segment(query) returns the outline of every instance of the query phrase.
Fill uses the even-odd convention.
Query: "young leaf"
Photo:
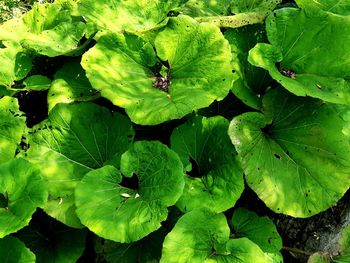
[[[82,223],[99,236],[118,242],[123,243],[136,241],[146,236],[161,227],[160,223],[166,219],[168,214],[167,207],[174,205],[181,195],[184,188],[183,167],[181,162],[176,154],[161,143],[155,141],[153,142],[144,141],[140,142],[136,142],[132,148],[122,155],[121,162],[121,170],[122,174],[115,168],[111,166],[106,166],[100,169],[88,173],[77,186],[75,191],[77,211],[76,211]],[[123,177],[131,177],[136,174],[138,182],[131,186],[123,186]]]
[[[266,204],[269,208],[278,213],[283,213],[297,217],[308,217],[318,213],[330,207],[338,201],[348,189],[350,185],[350,149],[348,138],[342,133],[343,121],[335,111],[332,105],[325,104],[319,100],[297,97],[280,88],[273,90],[266,95],[263,101],[263,113],[249,112],[236,117],[231,122],[229,132],[231,139],[237,150],[248,184]]]
[[[249,62],[256,66],[261,67],[268,70],[273,79],[277,80],[284,87],[298,96],[309,96],[321,99],[325,101],[329,102],[350,105],[350,86],[348,81],[350,66],[350,52],[347,51],[350,46],[350,35],[348,31],[350,27],[350,20],[346,17],[332,15],[331,13],[320,12],[316,9],[306,9],[302,10],[293,8],[286,8],[275,11],[266,21],[268,37],[271,44],[258,44],[249,52]],[[341,43],[336,48],[333,43]]]
[[[126,117],[116,113],[112,113],[104,108],[92,103],[82,103],[73,105],[59,104],[50,112],[48,119],[33,127],[33,133],[28,139],[30,146],[27,152],[27,157],[31,162],[39,164],[45,177],[49,183],[49,201],[45,208],[46,213],[72,227],[82,227],[78,219],[75,215],[74,197],[73,196],[75,186],[87,172],[103,166],[105,162],[114,159],[118,167],[121,154],[126,151],[133,140],[134,132],[130,122]]]
[[[208,210],[202,209],[196,209],[187,213],[179,219],[172,231],[167,235],[163,244],[161,263],[188,263],[186,262],[197,263],[207,262],[216,263],[233,263],[237,262],[248,263],[254,262],[259,263],[267,263],[269,261],[259,247],[247,238],[233,239],[229,240],[230,231],[224,214],[216,214]]]
[[[261,107],[262,94],[264,94],[267,87],[271,80],[271,79],[266,70],[252,66],[248,61],[248,51],[252,48],[259,42],[266,42],[266,33],[262,25],[252,25],[240,28],[232,29],[227,30],[224,35],[229,42],[231,47],[233,59],[232,62],[236,75],[237,73],[236,79],[232,88],[232,92],[247,105],[255,109],[260,109]]]
[[[252,241],[260,247],[264,253],[268,255],[272,260],[274,262],[284,262],[280,251],[282,248],[282,240],[276,229],[274,223],[267,217],[260,217],[256,214],[243,208],[237,208],[234,213],[232,219],[233,228],[235,237],[239,238],[241,237],[245,237]]]
[[[160,25],[164,25],[163,20],[166,20],[168,12],[177,7],[178,7],[183,0],[172,0],[168,1],[154,0],[133,0],[129,1],[115,0],[80,0],[78,3],[78,8],[80,13],[87,21],[96,24],[98,29],[116,32],[126,31],[131,32],[140,32],[150,30],[160,26]]]
[[[350,15],[350,2],[347,0],[316,0],[312,1],[306,0],[296,0],[295,2],[297,3],[300,8],[315,7],[322,9],[322,10],[336,14],[343,15],[347,16]]]
[[[0,131],[1,129],[0,138],[0,164],[12,160],[15,156],[16,150],[19,145],[26,126],[25,123],[25,118],[21,116],[22,112],[19,111],[19,107],[16,99],[6,96],[0,99]]]
[[[48,106],[49,112],[57,103],[71,103],[77,101],[87,101],[95,99],[99,96],[98,92],[91,87],[91,85],[85,75],[85,72],[78,61],[72,61],[67,63],[60,69],[55,73],[55,77],[49,90],[48,95]]]
[[[87,231],[84,228],[83,230],[70,228],[42,213],[35,213],[29,225],[17,233],[17,236],[36,254],[36,263],[76,263],[78,259],[82,254],[85,247],[85,243]]]
[[[34,211],[39,207],[43,207],[46,201],[48,196],[46,183],[42,179],[39,169],[24,159],[18,158],[20,159],[15,159],[0,165],[0,238],[17,231],[28,224]]]
[[[102,96],[108,99],[118,106],[126,108],[126,111],[134,123],[151,125],[182,117],[196,109],[207,106],[216,99],[223,99],[231,87],[233,78],[230,65],[231,57],[230,47],[217,27],[206,24],[201,25],[185,15],[170,19],[167,27],[156,38],[155,45],[159,58],[163,61],[167,61],[168,68],[163,66],[162,78],[149,69],[156,64],[156,55],[152,46],[137,36],[128,34],[106,34],[99,38],[98,44],[83,55],[82,64],[93,87],[100,92]],[[166,86],[160,85],[160,81]]]
[[[192,210],[196,208],[205,207],[216,212],[221,212],[233,207],[235,203],[242,193],[244,188],[243,173],[238,163],[235,158],[236,152],[230,141],[227,132],[230,123],[224,118],[219,116],[208,118],[197,116],[174,130],[171,136],[171,148],[178,153],[186,169],[190,170],[191,160],[193,161],[192,170],[192,176],[186,176],[184,193],[176,205],[184,212]]]
[[[34,254],[27,248],[25,246],[21,241],[16,238],[11,236],[8,236],[0,240],[0,262],[13,263],[34,263],[36,262],[36,258]]]

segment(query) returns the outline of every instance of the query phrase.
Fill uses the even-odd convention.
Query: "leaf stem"
[[[283,247],[282,249],[293,253],[302,254],[300,255],[310,256],[314,254],[314,253],[306,251],[296,248],[284,246]]]
[[[216,25],[219,27],[237,28],[240,27],[247,25],[260,23],[264,22],[265,19],[268,14],[267,12],[249,12],[245,13],[242,13],[231,16],[217,16],[199,17],[195,18],[198,22],[202,23],[203,22],[208,22]]]

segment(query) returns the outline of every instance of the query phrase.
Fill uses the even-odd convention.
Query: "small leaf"
[[[239,208],[235,210],[232,218],[232,222],[235,235],[236,238],[245,237],[257,244],[267,256],[271,258],[273,262],[284,262],[280,251],[282,248],[282,240],[274,224],[267,216],[263,217],[260,217],[256,214],[243,208]]]
[[[20,240],[16,238],[11,236],[8,236],[0,240],[0,262],[13,263],[34,263],[36,262],[36,258],[34,254],[27,248],[25,246]]]
[[[208,118],[197,116],[174,130],[171,136],[171,148],[178,153],[183,163],[185,168],[191,166],[190,160],[192,160],[192,169],[191,176],[186,176],[184,193],[176,205],[184,212],[192,210],[196,208],[205,207],[216,212],[222,212],[232,207],[240,196],[244,188],[243,173],[238,163],[235,158],[236,152],[227,134],[229,123],[225,118],[219,116]]]
[[[54,79],[48,93],[48,104],[49,112],[57,103],[70,103],[78,101],[89,101],[98,98],[99,94],[96,90],[91,87],[91,85],[85,75],[85,72],[78,61],[72,61],[63,65],[63,67],[56,72]]]
[[[25,85],[25,89],[28,90],[35,90],[37,91],[50,89],[51,81],[48,77],[40,75],[32,75],[24,80],[23,83]]]
[[[37,167],[36,167],[25,160],[20,158],[21,159],[15,159],[0,165],[0,239],[11,233],[14,233],[28,224],[34,211],[39,207],[43,207],[47,199],[47,187],[41,176],[41,174]]]
[[[86,175],[78,185],[75,192],[76,198],[77,213],[82,223],[95,233],[101,237],[122,243],[127,243],[139,240],[161,227],[160,223],[166,219],[168,214],[167,207],[174,205],[181,195],[184,187],[183,168],[181,162],[176,154],[164,145],[158,142],[152,142],[142,141],[135,143],[133,147],[123,154],[121,160],[121,170],[124,176],[115,168],[111,166],[107,166],[88,173]],[[136,185],[132,187],[128,185],[124,186],[122,181],[123,177],[131,177],[135,173],[138,181]],[[135,198],[136,194],[140,194],[138,198]]]

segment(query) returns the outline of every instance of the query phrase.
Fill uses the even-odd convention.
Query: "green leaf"
[[[160,229],[154,232],[142,239],[136,242],[130,243],[117,243],[112,241],[100,239],[95,246],[96,254],[101,258],[99,262],[103,260],[109,263],[133,263],[137,262],[150,263],[158,263],[161,257],[161,253],[162,245],[166,232],[164,228],[160,228]]]
[[[316,9],[307,9],[303,10],[291,8],[286,8],[275,11],[274,15],[269,16],[266,23],[267,27],[268,38],[271,44],[258,44],[250,51],[249,58],[249,62],[256,66],[261,67],[268,70],[273,79],[279,82],[282,86],[298,96],[309,96],[321,99],[328,102],[350,105],[350,86],[348,81],[350,66],[350,59],[347,58],[350,53],[346,51],[350,45],[350,38],[347,29],[350,28],[350,21],[347,17],[337,16],[324,12],[320,12]],[[335,49],[333,43],[341,43]]]
[[[184,6],[180,8],[181,13],[188,15],[192,17],[213,16],[228,15],[229,13],[230,7],[232,0],[224,0],[218,1],[206,0],[202,1],[198,0],[190,0],[186,2]]]
[[[37,167],[36,167],[25,160],[20,158],[21,159],[15,159],[0,165],[0,175],[1,173],[0,182],[0,238],[1,238],[22,228],[28,224],[33,214],[37,207],[43,207],[46,201],[48,196],[46,183],[42,179],[41,174]]]
[[[54,81],[53,81],[48,93],[48,104],[49,112],[57,103],[71,103],[77,101],[89,101],[98,98],[99,96],[98,92],[91,87],[91,85],[85,75],[85,72],[78,61],[72,61],[63,65],[63,67],[56,72],[55,75]]]
[[[24,78],[28,74],[32,67],[32,63],[30,57],[24,52],[22,48],[17,45],[11,45],[5,48],[0,48],[0,60],[2,64],[7,66],[2,66],[0,69],[0,85],[10,88],[14,81],[20,80]]]
[[[325,104],[319,100],[297,97],[280,88],[273,90],[266,95],[263,101],[263,113],[253,112],[248,112],[234,118],[230,124],[229,133],[231,139],[237,150],[249,186],[253,189],[269,208],[278,213],[284,213],[296,217],[308,217],[327,209],[336,203],[350,187],[350,148],[347,137],[342,133],[343,122],[331,104]]]
[[[280,251],[282,248],[282,240],[274,224],[267,216],[261,217],[254,213],[243,208],[239,208],[235,210],[232,219],[232,221],[234,232],[235,237],[239,238],[241,237],[245,237],[252,241],[260,247],[262,251],[266,253],[272,260],[272,262],[284,262]]]
[[[70,11],[59,4],[35,4],[31,10],[25,14],[22,18],[10,20],[0,26],[0,40],[19,43],[24,47],[28,49],[32,49],[39,54],[51,57],[66,54],[73,51],[78,47],[80,39],[82,38],[85,32],[85,24],[79,21],[74,21],[71,16]]]
[[[99,236],[121,243],[137,241],[161,227],[160,223],[166,219],[168,214],[167,207],[174,205],[181,195],[184,187],[183,168],[181,162],[176,154],[161,143],[155,141],[153,142],[143,141],[141,142],[136,142],[132,148],[122,155],[121,162],[121,171],[123,175],[115,168],[111,166],[106,166],[100,169],[88,173],[77,186],[76,191],[76,199],[77,213],[82,223]],[[123,177],[131,177],[135,174],[137,176],[138,182],[134,190],[129,186],[124,186],[122,181]]]
[[[140,32],[150,30],[158,27],[164,24],[163,21],[167,19],[167,13],[181,4],[182,0],[172,0],[168,1],[154,0],[133,0],[129,1],[115,0],[80,0],[78,3],[78,8],[80,13],[87,21],[96,24],[97,28],[100,29],[115,32],[127,31],[132,32]]]
[[[295,2],[297,3],[300,8],[316,7],[321,9],[325,11],[340,15],[344,15],[346,16],[350,15],[350,2],[347,0],[312,0],[314,1],[306,0],[296,0]]]
[[[25,85],[25,89],[28,90],[34,90],[38,91],[50,89],[51,81],[48,77],[40,75],[32,75],[24,80],[23,83]]]
[[[36,261],[35,255],[27,248],[25,246],[21,241],[14,237],[8,236],[0,240],[0,260],[1,262],[12,263],[35,263]]]
[[[25,124],[25,119],[22,115],[22,111],[20,113],[17,99],[6,96],[0,99],[0,132],[0,164],[12,160],[15,156],[17,147],[18,147],[21,141],[22,136],[24,133],[26,125]]]
[[[113,113],[105,108],[92,103],[81,103],[71,105],[63,104],[59,104],[51,110],[48,119],[33,127],[33,133],[28,139],[30,147],[26,154],[28,159],[32,162],[40,165],[44,177],[47,178],[49,185],[49,201],[45,208],[45,210],[49,215],[66,224],[73,227],[82,227],[75,213],[74,198],[73,194],[76,185],[84,175],[86,173],[92,170],[103,166],[105,162],[114,160],[118,167],[121,154],[126,151],[133,140],[134,133],[130,121],[124,116],[117,113]]]
[[[243,173],[238,163],[235,158],[236,152],[227,134],[229,123],[227,120],[219,116],[208,118],[197,116],[174,130],[171,136],[171,148],[178,153],[187,171],[191,169],[191,160],[193,164],[191,176],[185,176],[185,191],[176,205],[184,212],[192,210],[196,208],[205,207],[216,212],[222,212],[234,206],[244,189]]]
[[[76,263],[79,257],[82,255],[85,248],[87,230],[73,229],[68,227],[42,213],[36,213],[28,226],[17,233],[17,236],[36,254],[36,263]]]
[[[196,209],[187,213],[179,219],[172,231],[167,235],[163,244],[161,263],[188,263],[186,262],[197,263],[207,262],[214,263],[232,263],[239,262],[246,263],[257,262],[255,263],[269,262],[259,247],[251,241],[245,238],[237,239],[229,239],[230,231],[224,214],[216,214],[208,210],[200,209]]]
[[[248,62],[248,51],[252,48],[259,42],[266,42],[266,33],[262,25],[258,25],[252,25],[240,28],[232,29],[228,29],[225,33],[225,37],[229,42],[231,47],[233,59],[232,60],[233,68],[236,72],[237,76],[231,91],[247,105],[255,109],[260,109],[261,107],[262,93],[263,95],[271,80],[267,71],[260,68],[255,67]]]
[[[136,36],[128,34],[107,34],[101,37],[96,46],[83,55],[82,64],[93,87],[116,105],[125,108],[133,122],[140,124],[154,125],[170,120],[180,118],[196,109],[207,106],[216,99],[223,99],[231,87],[233,78],[230,64],[231,56],[229,44],[222,35],[219,29],[214,26],[207,24],[200,25],[188,16],[180,16],[175,18],[171,18],[166,29],[159,33],[155,41],[155,45],[159,59],[168,62],[169,68],[163,67],[161,71],[164,77],[171,81],[167,91],[154,87],[158,77],[149,69],[156,64],[156,55],[151,45]]]

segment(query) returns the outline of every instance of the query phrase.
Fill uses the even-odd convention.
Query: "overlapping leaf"
[[[0,99],[0,153],[0,164],[10,160],[15,157],[16,150],[20,143],[23,134],[25,129],[25,118],[21,116],[22,112],[19,111],[19,107],[16,99],[9,97],[4,97]]]
[[[36,262],[36,258],[34,254],[27,248],[25,246],[21,241],[14,237],[8,236],[0,240],[0,260],[1,262],[12,263],[34,263]]]
[[[44,181],[38,168],[31,164],[27,160],[21,159],[14,159],[0,165],[0,238],[17,231],[28,224],[34,211],[39,207],[43,207],[46,201],[48,196],[46,183]]]
[[[189,212],[179,219],[172,231],[167,235],[163,244],[161,263],[187,263],[185,262],[198,263],[206,262],[233,263],[237,262],[248,263],[255,262],[257,263],[270,262],[259,247],[247,238],[233,239],[229,239],[230,231],[224,214],[216,214],[207,210],[197,209]]]
[[[259,44],[250,51],[249,60],[253,65],[261,67],[268,70],[271,76],[291,92],[299,96],[309,96],[319,98],[325,101],[336,103],[350,105],[350,89],[349,80],[350,65],[349,60],[350,52],[348,52],[350,45],[350,21],[348,17],[338,16],[324,12],[320,12],[316,9],[306,9],[302,10],[293,8],[284,8],[274,12],[274,15],[269,16],[266,23],[267,27],[268,38],[271,44]],[[339,43],[335,47],[334,43]]]
[[[80,39],[82,38],[85,32],[85,24],[79,21],[76,21],[71,17],[70,10],[64,8],[63,5],[57,4],[45,4],[41,5],[35,4],[32,9],[21,18],[9,20],[0,26],[0,40],[5,41],[5,43],[12,42],[19,43],[26,48],[31,49],[40,54],[52,57],[68,53],[73,51],[78,47]]]
[[[227,133],[229,122],[222,117],[218,117],[206,118],[197,116],[174,130],[171,136],[171,148],[178,153],[185,167],[190,170],[191,161],[193,162],[191,176],[185,176],[185,187],[184,192],[177,204],[180,209],[185,212],[201,207],[205,207],[216,212],[222,212],[232,207],[240,196],[244,188],[243,173],[235,158],[236,154],[235,150],[231,143]]]
[[[97,168],[102,167],[105,162],[112,160],[118,165],[121,154],[128,148],[133,139],[134,133],[130,121],[125,117],[117,113],[112,113],[108,110],[102,107],[92,103],[82,103],[72,105],[60,104],[51,110],[48,119],[33,127],[34,131],[29,140],[30,147],[27,153],[27,158],[32,162],[40,164],[43,173],[49,183],[49,201],[45,208],[45,210],[48,214],[70,226],[76,227],[81,226],[75,215],[74,197],[73,197],[75,185],[87,172]]]
[[[76,191],[76,199],[77,213],[82,223],[98,235],[107,239],[123,243],[136,241],[146,236],[161,227],[160,223],[166,219],[168,214],[167,207],[174,205],[181,195],[184,187],[183,166],[176,153],[169,149],[164,145],[158,142],[141,141],[135,143],[133,147],[123,154],[121,160],[121,170],[122,174],[115,168],[111,166],[106,166],[100,169],[88,173],[77,186]],[[122,181],[123,177],[132,177],[133,175],[137,176],[138,181],[134,188],[124,186]]]
[[[164,90],[155,87],[159,78],[150,68],[156,64],[156,55],[152,46],[137,36],[126,34],[106,34],[100,38],[96,46],[83,55],[82,64],[93,87],[100,92],[102,96],[110,100],[116,105],[125,108],[133,122],[148,125],[161,123],[170,120],[180,118],[196,109],[207,106],[216,99],[223,99],[228,92],[233,81],[230,62],[231,56],[229,45],[217,27],[207,24],[199,24],[189,17],[181,16],[175,18],[171,18],[166,29],[159,33],[155,41],[155,47],[159,58],[163,61],[167,61],[168,67],[161,68],[161,74],[170,81],[170,85]]]
[[[336,203],[349,188],[350,184],[350,151],[348,139],[342,132],[343,122],[332,105],[324,104],[321,100],[297,97],[280,88],[270,92],[265,96],[263,110],[264,114],[255,112],[248,112],[234,118],[230,124],[229,135],[239,154],[242,166],[245,172],[247,183],[270,208],[278,213],[283,213],[297,217],[308,217],[326,209]]]

